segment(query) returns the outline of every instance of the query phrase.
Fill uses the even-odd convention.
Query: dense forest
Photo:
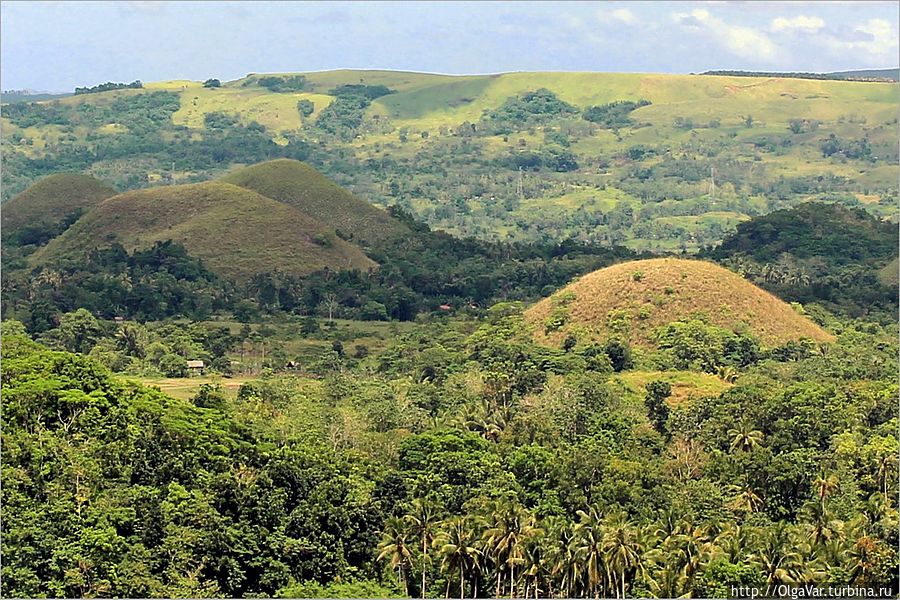
[[[737,361],[723,357],[722,383],[704,393],[678,394],[667,372],[688,348],[702,349],[709,339],[688,326],[667,349],[649,351],[620,344],[553,350],[533,345],[516,306],[500,304],[483,320],[462,319],[424,324],[374,354],[351,353],[335,342],[308,376],[268,374],[229,394],[213,382],[183,401],[117,378],[97,362],[118,354],[127,361],[149,361],[165,345],[197,344],[225,355],[238,340],[214,328],[176,325],[150,332],[135,323],[101,325],[86,311],[68,316],[34,343],[17,322],[4,322],[3,498],[5,508],[3,586],[9,596],[479,596],[730,597],[730,586],[796,584],[897,586],[897,443],[896,327],[832,321],[839,341],[826,347],[790,346],[766,350]]]

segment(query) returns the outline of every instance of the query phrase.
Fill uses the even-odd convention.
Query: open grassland
[[[303,126],[296,106],[298,99],[310,99],[316,107],[312,119],[333,99],[327,93],[336,86],[352,84],[385,85],[396,92],[376,100],[369,109],[370,114],[389,117],[398,126],[420,131],[478,121],[485,110],[496,109],[511,96],[546,87],[570,104],[581,107],[623,100],[647,99],[653,103],[634,112],[635,119],[660,127],[668,127],[677,116],[703,122],[718,118],[723,126],[740,124],[747,115],[752,115],[761,129],[782,130],[792,117],[832,121],[840,119],[864,119],[870,122],[889,121],[896,116],[897,84],[794,79],[655,74],[530,72],[471,76],[454,76],[392,71],[339,70],[306,74],[308,91],[293,93],[274,93],[257,85],[244,86],[245,79],[229,82],[218,88],[205,88],[198,82],[178,80],[145,84],[147,90],[176,92],[182,96],[182,107],[173,117],[173,122],[199,128],[208,112],[224,112],[241,115],[242,120],[259,122],[277,134]],[[117,96],[137,94],[142,90],[118,90],[108,93],[73,96],[60,101],[70,103],[108,101]]]
[[[164,393],[177,399],[188,400],[195,396],[203,384],[217,386],[227,395],[232,398],[236,397],[237,392],[241,385],[254,379],[254,377],[242,376],[227,377],[202,375],[193,377],[180,378],[122,377],[124,379],[138,382],[149,387],[157,388]]]
[[[797,313],[791,306],[732,272],[709,262],[666,258],[620,263],[586,275],[530,308],[525,316],[535,329],[535,337],[539,342],[558,344],[571,332],[581,340],[603,340],[616,333],[623,335],[639,346],[652,346],[654,339],[654,330],[660,326],[700,314],[712,324],[725,328],[752,333],[765,345],[770,346],[807,337],[819,341],[830,341],[834,338],[807,318]],[[555,318],[563,323],[560,327],[548,329],[547,324]]]
[[[611,380],[614,384],[618,384],[626,397],[634,401],[642,401],[648,383],[652,381],[664,381],[670,384],[672,392],[666,402],[671,407],[676,407],[702,397],[716,397],[734,385],[710,374],[687,371],[629,371],[614,375]]]
[[[247,280],[257,273],[277,271],[301,275],[327,267],[336,269],[352,267],[365,270],[376,265],[359,248],[335,236],[333,231],[292,207],[247,189],[225,183],[211,182],[202,184],[160,187],[126,193],[108,199],[32,257],[34,264],[66,257],[82,257],[94,248],[114,242],[120,243],[128,250],[150,247],[154,242],[170,240],[183,244],[191,255],[201,259],[214,273],[239,280]]]
[[[900,282],[900,259],[895,258],[878,272],[878,278],[884,285],[888,286],[897,287]]]
[[[551,90],[563,100],[577,106],[603,104],[619,100],[648,99],[653,103],[634,112],[637,119],[659,125],[670,124],[676,116],[705,120],[716,118],[737,123],[748,113],[769,124],[786,125],[789,118],[837,119],[842,116],[857,115],[875,120],[895,117],[896,84],[765,78],[747,78],[680,75],[603,73],[508,73],[503,75],[455,77],[434,85],[381,98],[374,104],[383,106],[391,117],[404,124],[426,128],[457,124],[465,120],[477,121],[484,110],[497,108],[509,97],[542,87]]]
[[[314,103],[314,112],[307,119],[311,122],[334,98],[320,94],[298,93],[261,93],[267,90],[247,88],[205,88],[199,87],[181,92],[181,107],[172,117],[174,124],[199,129],[204,127],[205,116],[210,113],[222,112],[239,116],[242,123],[247,124],[256,122],[266,127],[270,131],[280,134],[286,131],[296,130],[302,127],[303,122],[297,108],[298,101],[306,99]]]

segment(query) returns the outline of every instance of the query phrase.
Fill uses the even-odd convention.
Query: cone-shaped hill
[[[338,238],[332,230],[290,206],[241,187],[221,182],[159,187],[129,192],[109,198],[87,213],[65,232],[30,257],[33,265],[68,258],[82,258],[95,248],[118,242],[129,250],[148,247],[158,241],[170,240],[183,244],[190,255],[202,260],[206,266],[219,275],[237,280],[246,280],[258,273],[278,271],[296,275],[303,275],[327,267],[334,269],[356,268],[365,269],[376,265],[358,247]]]
[[[306,214],[356,243],[363,245],[374,243],[396,236],[409,233],[406,226],[383,210],[356,197],[307,164],[292,159],[279,159],[243,168],[226,176],[222,181],[246,188],[289,205]]]
[[[762,344],[768,347],[803,338],[829,342],[832,336],[781,300],[726,269],[705,261],[662,258],[621,263],[587,274],[526,311],[526,318],[534,326],[536,339],[541,343],[559,344],[571,332],[581,341],[591,340],[602,341],[621,328],[633,344],[640,346],[654,346],[654,329],[674,321],[688,319],[699,313],[705,316],[711,324],[728,329],[746,331],[759,339]]]
[[[5,241],[20,233],[26,228],[35,231],[53,228],[65,220],[75,218],[81,211],[86,211],[104,200],[118,193],[115,189],[90,176],[74,173],[60,173],[43,178],[23,192],[12,198],[2,206],[0,230]],[[47,232],[50,238],[56,233],[51,234]]]

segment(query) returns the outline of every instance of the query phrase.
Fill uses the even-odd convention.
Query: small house
[[[203,374],[205,367],[204,360],[187,360],[187,367],[191,376]]]

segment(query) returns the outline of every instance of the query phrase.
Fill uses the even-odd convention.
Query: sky
[[[716,69],[783,71],[830,71],[898,66],[898,2],[803,2],[751,1],[710,2],[183,2],[118,1],[112,2],[45,2],[4,0],[0,5],[0,88],[60,92],[108,81],[120,82],[218,78],[224,81],[254,73],[315,71],[342,68],[374,68],[460,74],[518,71],[584,71],[688,73]]]

